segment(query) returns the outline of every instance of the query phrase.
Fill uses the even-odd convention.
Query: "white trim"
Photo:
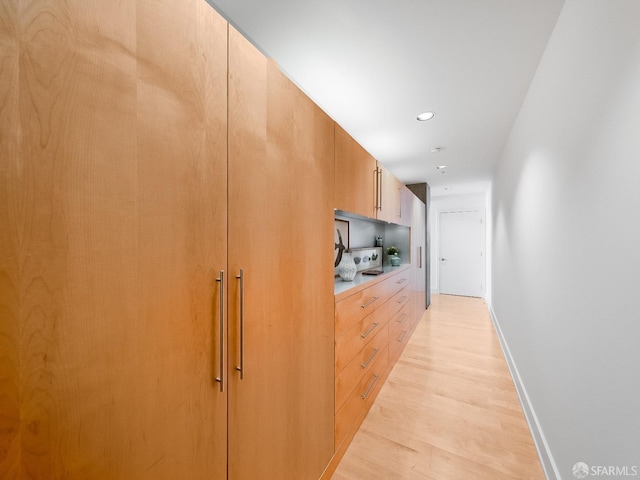
[[[487,304],[494,327],[503,351],[504,356],[514,383],[518,397],[534,441],[543,470],[547,480],[561,480],[561,476],[543,432],[517,368],[501,329],[499,323],[491,305]]]

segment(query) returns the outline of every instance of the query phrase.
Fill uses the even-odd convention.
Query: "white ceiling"
[[[521,105],[563,4],[562,0],[207,0],[267,56],[273,58],[287,75],[371,154],[385,165],[405,184],[428,181],[434,195],[486,191],[496,162]],[[431,110],[437,115],[428,122],[417,122],[416,114]],[[448,165],[444,175],[435,170],[436,165]],[[434,147],[442,147],[439,154],[430,153]]]

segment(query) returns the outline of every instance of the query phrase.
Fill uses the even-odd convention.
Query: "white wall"
[[[637,301],[640,291],[640,0],[567,0],[500,160],[492,189],[493,229],[493,311],[524,386],[550,455],[549,464],[560,478],[574,478],[570,469],[578,461],[593,466],[636,466],[640,477],[640,309]]]
[[[486,217],[486,193],[478,193],[476,194],[448,195],[432,197],[428,217],[430,220],[431,234],[431,289],[432,293],[438,293],[439,289],[438,281],[439,277],[439,258],[438,254],[439,250],[439,212],[457,210],[468,210],[477,209]],[[491,280],[487,279],[486,286]]]

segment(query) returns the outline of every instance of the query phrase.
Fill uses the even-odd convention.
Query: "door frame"
[[[486,213],[486,209],[482,207],[470,207],[468,208],[449,208],[439,209],[435,212],[437,236],[435,267],[435,277],[437,284],[436,293],[440,293],[440,279],[441,271],[440,267],[441,249],[442,240],[441,236],[441,221],[440,223],[441,214],[446,213],[479,212],[481,217],[482,226],[481,241],[481,254],[483,258],[482,267],[482,275],[483,281],[481,291],[481,298],[485,298],[487,291],[487,246]]]

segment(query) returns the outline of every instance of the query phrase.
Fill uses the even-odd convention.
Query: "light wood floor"
[[[433,294],[431,307],[425,314],[333,476],[331,480],[458,479],[545,479],[539,460],[486,306],[483,299]]]

